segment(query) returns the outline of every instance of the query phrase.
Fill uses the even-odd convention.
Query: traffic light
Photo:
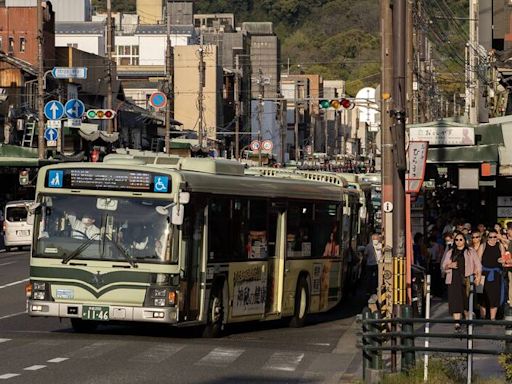
[[[112,119],[115,117],[116,113],[114,110],[108,109],[91,109],[86,112],[86,117],[89,119]]]
[[[340,98],[342,99],[334,99],[328,100],[324,99],[319,101],[319,105],[321,109],[325,109],[332,108],[336,110],[338,110],[342,108],[345,109],[350,109],[354,108],[355,104],[350,100],[345,98]]]
[[[27,170],[23,170],[19,172],[19,183],[21,186],[25,186],[29,184],[29,173]]]

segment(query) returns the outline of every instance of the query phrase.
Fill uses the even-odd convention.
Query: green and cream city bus
[[[262,177],[244,174],[244,166],[233,161],[187,158],[173,164],[160,164],[158,158],[151,164],[128,155],[108,155],[103,163],[69,163],[42,167],[37,178],[36,202],[29,207],[34,221],[34,234],[30,264],[30,281],[27,287],[28,311],[31,316],[70,318],[76,331],[91,330],[101,323],[126,322],[148,322],[178,325],[204,325],[204,336],[218,335],[226,323],[289,318],[292,325],[301,326],[307,314],[329,310],[340,301],[348,257],[357,231],[358,196],[350,191],[328,182]]]

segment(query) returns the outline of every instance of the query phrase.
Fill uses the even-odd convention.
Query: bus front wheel
[[[213,338],[220,337],[222,333],[224,325],[223,321],[224,319],[223,284],[221,284],[211,291],[208,312],[208,316],[207,323],[204,328],[203,333],[203,337],[208,338]]]
[[[309,291],[307,282],[305,278],[301,277],[297,285],[295,297],[294,315],[291,319],[290,324],[291,327],[300,327],[304,326],[305,322],[309,309]]]

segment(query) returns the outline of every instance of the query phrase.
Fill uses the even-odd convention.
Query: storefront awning
[[[499,157],[498,152],[498,145],[482,145],[459,147],[449,147],[429,148],[428,151],[427,163],[471,163],[494,162],[498,162]]]
[[[12,145],[0,144],[0,167],[35,167],[39,166],[39,164],[37,148],[29,148],[17,146]]]

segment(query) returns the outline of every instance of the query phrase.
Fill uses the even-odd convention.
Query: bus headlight
[[[158,299],[154,299],[154,306],[165,306],[166,302],[166,299],[164,298],[156,298]]]
[[[47,300],[49,297],[49,285],[47,282],[35,281],[33,282],[32,283],[32,287],[31,291],[32,297],[35,300]]]
[[[167,293],[167,289],[165,288],[153,288],[151,291],[151,297],[154,298],[163,298],[165,299]]]
[[[33,299],[36,300],[45,300],[45,292],[43,291],[34,291],[33,294]]]

